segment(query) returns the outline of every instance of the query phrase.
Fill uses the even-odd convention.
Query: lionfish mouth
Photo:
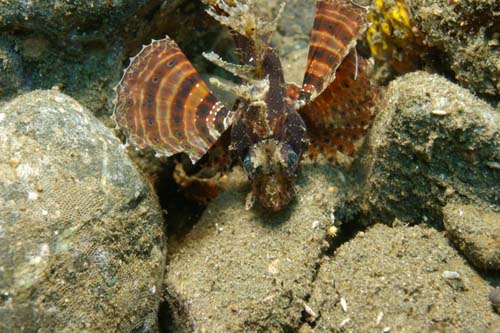
[[[253,191],[256,199],[262,207],[274,211],[279,211],[288,206],[295,194],[294,185],[294,178],[286,174],[273,174],[269,175],[262,175],[254,180],[253,185]]]

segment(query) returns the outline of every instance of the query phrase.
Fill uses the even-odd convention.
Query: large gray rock
[[[342,182],[333,169],[309,167],[303,168],[296,201],[287,211],[277,214],[269,214],[258,209],[244,210],[245,193],[234,191],[224,192],[208,206],[200,220],[193,229],[171,253],[166,281],[169,298],[178,332],[287,332],[299,326],[318,263],[325,246],[326,232],[332,225],[333,208],[341,202],[339,192],[329,187],[334,185],[342,187]]]
[[[151,331],[156,325],[156,315],[165,254],[162,214],[155,196],[124,152],[120,143],[111,132],[73,99],[56,91],[36,91],[19,97],[0,108],[0,332],[34,331],[43,332],[107,331]]]
[[[431,332],[484,332],[493,325],[498,318],[488,300],[490,287],[448,243],[446,237],[432,229],[420,226],[392,228],[379,224],[366,231],[357,234],[355,238],[339,247],[332,258],[323,262],[319,271],[309,303],[312,310],[318,314],[318,319],[314,323],[314,333],[331,332],[406,332],[410,333]]]
[[[12,96],[19,87],[24,90],[49,89],[55,86],[61,88],[65,93],[75,98],[95,115],[110,118],[114,94],[112,88],[116,85],[122,73],[124,59],[131,55],[127,49],[130,42],[133,50],[150,38],[144,39],[143,32],[148,35],[151,17],[143,18],[157,12],[162,0],[92,0],[52,1],[38,0],[28,1],[7,0],[0,2],[0,61],[0,96],[7,95]],[[9,63],[5,62],[6,43],[11,43],[16,59],[9,55]],[[22,67],[23,72],[18,71],[16,67]],[[17,60],[19,65],[15,64],[12,60]]]
[[[500,211],[500,113],[464,89],[439,76],[421,72],[416,72],[397,79],[390,84],[385,95],[385,100],[367,138],[367,150],[361,153],[362,157],[359,171],[366,175],[364,207],[371,220],[391,222],[395,217],[404,222],[415,223],[427,222],[442,226],[442,207],[452,199],[462,200],[469,204],[488,205],[494,210]]]

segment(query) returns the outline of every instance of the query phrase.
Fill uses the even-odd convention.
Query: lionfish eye
[[[292,169],[297,165],[298,161],[298,156],[292,149],[288,150],[288,167]]]
[[[243,166],[248,175],[251,175],[252,171],[252,163],[250,154],[247,154],[243,160]]]

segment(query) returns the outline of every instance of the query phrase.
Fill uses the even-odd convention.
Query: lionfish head
[[[253,145],[249,150],[242,162],[247,173],[252,182],[252,189],[254,197],[262,207],[275,211],[279,211],[286,207],[294,196],[295,174],[300,156],[301,152],[294,150],[289,144],[281,142],[275,139],[265,139]]]

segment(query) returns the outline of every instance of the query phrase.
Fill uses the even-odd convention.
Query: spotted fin
[[[355,4],[354,0],[317,0],[315,19],[311,33],[307,64],[301,92],[299,98],[305,103],[316,98],[334,81],[337,69],[347,55],[354,47],[358,38],[366,28],[366,17],[367,11],[365,8]]]
[[[379,96],[379,88],[371,84],[366,72],[366,61],[361,57],[357,57],[354,51],[351,51],[338,68],[335,81],[328,86],[324,92],[308,104],[301,108],[299,112],[306,123],[310,140],[317,150],[324,153],[330,160],[337,160],[337,150],[346,155],[353,155],[356,149],[357,142],[361,139],[368,129],[373,117],[373,110]],[[299,93],[297,88],[289,87],[288,92],[291,100]]]
[[[116,88],[115,110],[113,116],[118,126],[124,130],[128,137],[130,143],[141,148],[152,147],[158,154],[168,156],[181,152],[187,153],[193,163],[197,162],[218,139],[221,135],[230,125],[232,115],[212,93],[200,77],[195,69],[174,41],[167,37],[161,40],[155,40],[150,44],[144,47],[139,54],[132,58],[130,64]]]

